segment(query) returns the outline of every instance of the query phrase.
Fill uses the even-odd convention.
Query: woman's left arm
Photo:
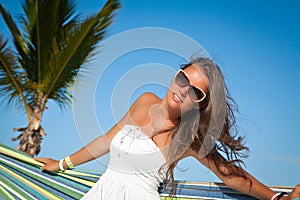
[[[251,180],[252,184],[252,186],[249,181],[241,177],[231,176],[225,176],[221,174],[215,165],[213,161],[205,157],[206,158],[200,158],[198,153],[194,152],[195,151],[190,150],[189,155],[191,155],[197,159],[197,160],[208,168],[222,180],[224,184],[225,184],[233,189],[237,190],[245,194],[252,196],[256,198],[261,199],[271,200],[271,199],[276,193],[268,187],[263,184],[260,182],[255,178],[249,174],[250,173],[245,172],[246,176]],[[297,185],[294,189],[289,195],[290,196],[284,196],[280,199],[282,200],[291,199],[295,198],[300,197],[300,185]],[[224,170],[228,170],[226,169],[224,168]]]

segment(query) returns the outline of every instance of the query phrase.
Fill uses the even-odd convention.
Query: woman
[[[300,196],[299,185],[288,196],[284,194],[276,194],[241,168],[242,158],[246,156],[244,152],[249,149],[243,145],[243,139],[235,136],[234,102],[229,95],[219,68],[209,59],[200,57],[183,66],[176,74],[165,97],[161,99],[151,93],[146,93],[139,97],[126,114],[114,127],[103,136],[99,137],[83,148],[65,159],[58,161],[48,158],[36,158],[45,164],[41,170],[57,171],[72,167],[92,160],[110,152],[110,162],[105,173],[87,194],[82,199],[126,199],[130,200],[147,199],[152,200],[160,198],[157,188],[165,179],[167,184],[172,184],[174,180],[173,173],[175,167],[179,160],[191,156],[210,169],[228,186],[259,199],[292,199]]]

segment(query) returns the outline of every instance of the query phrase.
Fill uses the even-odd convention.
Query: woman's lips
[[[181,99],[174,93],[173,96],[173,100],[178,103],[182,103]]]

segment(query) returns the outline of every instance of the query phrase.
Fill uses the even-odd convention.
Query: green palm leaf
[[[9,13],[0,5],[0,11],[12,35],[15,47],[18,53],[17,60],[23,71],[23,76],[26,76],[27,83],[25,85],[26,89],[23,93],[27,100],[27,103],[33,107],[39,102],[44,106],[48,99],[53,99],[62,107],[70,104],[72,97],[72,87],[76,78],[77,78],[79,69],[93,56],[92,52],[96,47],[97,43],[103,39],[107,28],[111,23],[114,16],[114,12],[121,6],[117,0],[109,0],[99,12],[86,18],[81,22],[78,15],[75,15],[75,5],[73,1],[65,0],[50,0],[46,1],[34,0],[26,0],[22,5],[25,15],[20,17],[23,24],[23,31],[17,27]]]
[[[18,106],[21,104],[25,105],[26,111],[28,108],[28,114],[29,112],[29,108],[27,107],[26,98],[23,93],[27,91],[26,84],[26,79],[24,79],[24,74],[22,69],[18,64],[16,57],[10,49],[6,48],[6,46],[7,42],[3,40],[3,38],[1,34],[0,37],[0,96],[4,96],[8,99],[7,103],[10,105],[14,105]]]
[[[18,53],[20,57],[22,57],[25,61],[26,57],[26,41],[24,41],[23,37],[20,32],[16,24],[13,20],[10,14],[5,10],[1,4],[0,5],[0,13],[1,13],[4,20],[9,29],[11,34],[12,34],[13,42]]]
[[[119,8],[119,3],[116,1],[109,1],[104,5],[103,9],[96,14],[89,17],[83,22],[75,25],[71,22],[62,28],[57,38],[53,39],[52,45],[53,53],[52,51],[49,68],[45,73],[45,88],[43,88],[46,93],[45,98],[52,98],[63,104],[66,103],[68,104],[72,97],[71,93],[66,91],[65,89],[71,89],[79,70],[80,66],[94,56],[90,53],[96,48],[96,44],[104,38],[107,27],[111,24],[114,11]],[[60,89],[64,88],[64,90]]]
[[[51,47],[51,42],[56,35],[66,22],[70,20],[71,16],[73,16],[74,12],[75,5],[71,1],[61,0],[42,1],[34,0],[27,0],[25,4],[23,4],[23,9],[26,14],[26,18],[22,18],[26,33],[27,41],[30,41],[30,44],[28,44],[28,48],[30,51],[29,57],[31,62],[26,65],[24,65],[26,70],[30,75],[29,78],[38,84],[42,84],[42,80],[44,75],[43,71],[48,68],[50,55],[52,54]]]

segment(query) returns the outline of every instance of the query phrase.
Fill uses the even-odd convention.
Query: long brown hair
[[[200,67],[205,73],[209,81],[208,86],[208,93],[206,99],[199,103],[199,109],[193,109],[181,117],[180,123],[168,130],[172,133],[172,140],[169,146],[167,158],[166,186],[173,186],[172,195],[176,192],[176,183],[174,179],[174,170],[178,162],[182,159],[182,155],[189,149],[199,153],[199,157],[205,157],[213,162],[220,173],[224,176],[233,176],[242,177],[251,184],[251,180],[247,178],[247,177],[241,166],[244,163],[242,159],[246,157],[249,149],[243,143],[243,137],[237,135],[235,112],[238,112],[237,105],[231,96],[225,84],[223,76],[219,67],[211,60],[207,58],[198,57],[192,60],[190,63],[183,65],[182,69],[192,66],[195,67]]]

